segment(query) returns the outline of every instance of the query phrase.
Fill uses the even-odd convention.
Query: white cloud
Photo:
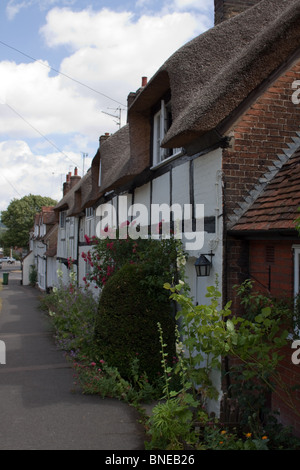
[[[126,99],[129,92],[134,90],[140,86],[140,80],[142,76],[151,77],[169,56],[174,52],[184,43],[199,33],[205,30],[207,26],[202,17],[186,12],[177,12],[160,15],[143,15],[137,21],[131,12],[116,12],[106,9],[96,12],[91,9],[77,12],[66,9],[55,8],[47,14],[47,24],[40,30],[49,47],[67,46],[74,52],[61,63],[61,71],[81,81],[88,82],[93,87],[123,103]]]
[[[181,10],[186,9],[195,9],[204,12],[212,11],[213,9],[213,1],[203,0],[174,0],[174,7]]]
[[[69,8],[54,8],[47,13],[45,25],[39,30],[48,47],[69,50],[69,54],[61,63],[60,71],[98,91],[97,93],[61,75],[51,72],[47,61],[18,64],[7,61],[0,62],[1,89],[0,110],[1,127],[0,132],[0,159],[1,165],[0,210],[5,209],[12,197],[18,197],[16,191],[23,196],[31,193],[61,198],[61,187],[66,173],[74,168],[74,161],[82,170],[82,152],[88,152],[89,156],[85,163],[86,171],[97,150],[99,136],[107,132],[115,132],[118,128],[114,119],[103,113],[117,114],[118,103],[107,99],[103,94],[125,105],[128,93],[140,87],[142,75],[150,79],[167,58],[187,41],[208,28],[208,18],[201,13],[183,11],[186,6],[196,8],[196,0],[174,0],[178,11],[173,10],[174,3],[163,3],[160,12],[143,14],[140,18],[128,11],[113,11],[108,9],[73,11]],[[24,1],[10,0],[6,9],[12,19],[22,8],[32,5],[43,7],[57,4],[61,6],[69,4],[73,0],[32,0]],[[137,0],[141,7],[149,5],[148,0]],[[126,109],[122,110],[122,124],[126,124]],[[51,141],[56,144],[56,148],[51,147]],[[199,0],[204,7],[205,1]]]
[[[74,134],[87,137],[93,143],[96,152],[98,138],[102,133],[116,131],[117,127],[113,118],[107,116],[102,111],[116,114],[117,103],[105,98],[103,94],[125,105],[122,111],[122,124],[125,124],[127,94],[139,88],[142,75],[150,78],[169,56],[195,33],[199,27],[195,17],[188,13],[175,13],[162,16],[142,16],[136,22],[131,12],[117,13],[107,9],[96,12],[89,10],[74,12],[69,9],[55,8],[48,13],[46,25],[41,30],[49,46],[70,46],[74,52],[62,61],[61,72],[99,91],[98,94],[61,75],[51,75],[48,62],[44,61],[22,64],[6,61],[0,62],[1,93],[0,115],[2,123],[0,133],[11,138],[39,137],[37,131],[43,135],[65,135],[67,140]]]
[[[81,132],[88,135],[92,138],[98,133],[98,125],[96,121],[97,110],[95,98],[81,95],[61,76],[49,77],[49,70],[37,62],[29,64],[16,64],[12,62],[0,62],[1,89],[1,96],[0,115],[2,119],[1,133],[6,133],[13,137],[37,137],[36,128],[42,135],[57,134],[66,134],[76,132]]]
[[[25,5],[25,2],[20,2],[22,3],[15,4],[14,0],[10,0],[6,8],[6,11],[8,19],[10,20],[14,19],[14,18]]]
[[[6,13],[9,20],[13,20],[18,13],[22,10],[33,6],[38,7],[42,10],[48,9],[58,3],[62,5],[69,5],[73,4],[75,0],[22,0],[24,1],[16,0],[9,0],[6,9]]]
[[[32,152],[27,142],[19,140],[0,141],[0,159],[1,163],[0,192],[0,211],[5,210],[13,198],[19,198],[29,194],[36,194],[51,197],[58,200],[62,198],[62,185],[65,180],[66,174],[74,169],[74,165],[67,160],[61,153],[55,152],[45,155]],[[76,161],[80,161],[75,153],[70,153],[70,157]]]

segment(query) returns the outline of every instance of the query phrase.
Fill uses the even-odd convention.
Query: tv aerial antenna
[[[112,117],[116,119],[115,120],[114,122],[118,125],[119,129],[121,128],[121,124],[122,112],[125,108],[117,107],[119,108],[106,108],[108,109],[112,109],[118,114],[113,114],[103,111],[101,112]]]

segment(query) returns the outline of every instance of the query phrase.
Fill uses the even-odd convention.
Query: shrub
[[[94,349],[93,338],[94,326],[97,309],[97,302],[89,292],[76,286],[76,283],[72,267],[69,272],[69,285],[63,285],[62,280],[62,272],[58,270],[59,286],[54,288],[51,293],[45,295],[41,300],[41,307],[48,312],[52,324],[55,331],[55,338],[58,346],[67,353],[70,357],[78,360],[86,355],[92,354]]]
[[[29,276],[29,281],[31,286],[35,287],[35,286],[37,282],[37,271],[35,265],[31,265],[30,267]]]
[[[162,286],[158,296],[153,296],[153,290],[148,288],[145,277],[149,276],[149,267],[141,264],[125,265],[109,279],[104,288],[100,297],[98,315],[96,319],[95,334],[95,339],[100,357],[113,367],[117,367],[122,377],[126,378],[130,377],[130,370],[133,359],[138,356],[141,374],[146,373],[150,381],[154,381],[162,373],[159,335],[157,323],[161,323],[164,333],[164,337],[169,358],[175,357],[175,321],[170,300]]]

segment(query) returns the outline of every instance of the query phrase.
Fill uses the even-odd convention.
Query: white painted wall
[[[50,288],[51,288],[58,285],[57,270],[57,262],[56,257],[47,257],[47,286],[45,287]]]
[[[177,203],[182,205],[185,204],[189,204],[190,200],[189,187],[189,162],[188,162],[176,167],[172,171],[172,204]]]
[[[78,232],[78,223],[79,221],[77,217],[67,217],[66,222],[65,229],[59,226],[58,233],[57,257],[65,259],[71,258],[75,260],[77,259],[77,254]]]
[[[28,255],[23,259],[22,264],[22,283],[25,287],[26,286],[30,285],[29,275],[30,271],[30,267],[33,265],[35,265],[34,252],[32,251],[30,251]]]
[[[163,203],[170,204],[170,177],[169,173],[167,173],[157,178],[153,179],[152,184],[152,204],[161,204]]]

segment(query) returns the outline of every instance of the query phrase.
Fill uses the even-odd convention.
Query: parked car
[[[9,257],[5,257],[1,259],[0,260],[1,263],[6,263],[11,264],[15,263],[16,260],[13,258]]]

